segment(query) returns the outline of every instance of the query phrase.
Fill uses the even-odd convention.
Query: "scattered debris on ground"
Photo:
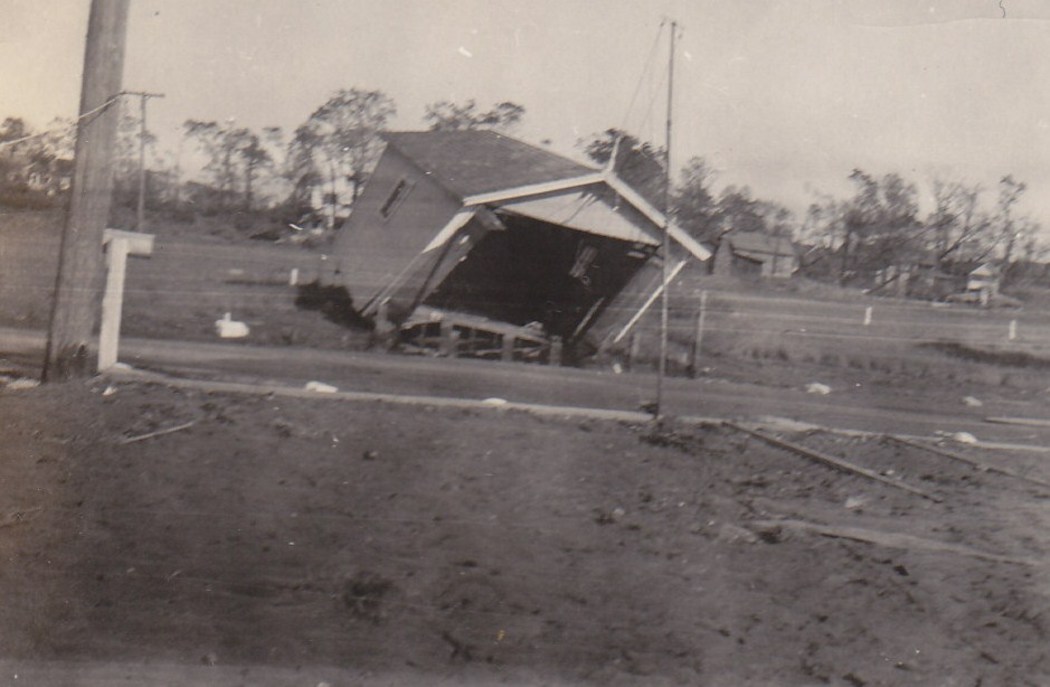
[[[0,468],[0,556],[0,641],[5,659],[170,664],[218,671],[227,666],[347,666],[376,675],[428,675],[439,681],[593,684],[892,685],[1045,683],[1050,679],[1047,490],[979,466],[993,462],[977,445],[952,445],[966,461],[881,436],[838,433],[786,423],[756,432],[860,469],[847,471],[731,427],[566,419],[504,410],[395,406],[325,397],[244,396],[154,384],[92,382],[0,393],[5,440]],[[1050,472],[1039,459],[996,452],[995,466],[1046,481]],[[924,498],[890,484],[912,486],[937,498]],[[113,442],[154,433],[155,441]]]
[[[817,382],[808,383],[805,388],[807,393],[821,395],[827,395],[831,393],[831,388],[825,384]]]

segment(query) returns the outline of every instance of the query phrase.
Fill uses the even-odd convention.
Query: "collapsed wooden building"
[[[394,324],[406,345],[435,345],[440,332],[456,332],[469,353],[519,358],[544,357],[552,341],[578,356],[592,352],[626,332],[660,292],[664,215],[609,170],[592,167],[491,131],[387,133],[384,154],[338,235],[322,276],[322,284],[346,287],[359,314]],[[709,251],[672,224],[671,272],[677,272],[690,260],[707,260]]]

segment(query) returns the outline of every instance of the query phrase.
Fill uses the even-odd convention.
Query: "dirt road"
[[[262,381],[297,387],[315,379],[344,390],[482,399],[496,397],[517,402],[634,410],[655,399],[655,379],[650,373],[616,374],[608,370],[563,368],[454,359],[424,358],[372,353],[331,351],[289,347],[263,347],[232,343],[176,342],[130,338],[123,341],[121,360],[137,367],[193,377]],[[985,423],[987,416],[1050,418],[1046,395],[1035,395],[1008,388],[939,383],[935,380],[895,380],[890,384],[872,384],[869,374],[822,370],[792,364],[790,377],[775,380],[776,385],[736,382],[714,376],[699,379],[669,378],[666,384],[665,412],[674,416],[747,417],[778,416],[828,426],[876,432],[922,435],[967,432],[987,441],[1039,444],[1050,443],[1050,429]],[[0,349],[31,357],[41,355],[44,340],[42,333],[0,328]],[[805,382],[821,380],[832,382],[832,392],[826,396],[805,393]],[[975,395],[981,397],[981,407],[968,406],[963,399]]]

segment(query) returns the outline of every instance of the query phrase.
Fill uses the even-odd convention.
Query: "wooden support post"
[[[551,339],[549,359],[549,365],[554,366],[561,366],[563,354],[563,344],[561,336],[553,336]]]
[[[507,333],[502,334],[502,344],[501,359],[506,362],[510,362],[514,360],[515,342],[515,338],[513,334]]]
[[[638,363],[638,359],[640,354],[640,344],[641,334],[637,330],[632,333],[630,346],[628,354],[628,369],[633,370]]]
[[[88,357],[89,342],[99,317],[103,267],[102,237],[111,206],[113,150],[120,110],[113,106],[121,92],[129,0],[92,0],[88,23],[75,155],[75,167],[69,208],[59,250],[59,264],[51,313],[42,379],[46,382],[89,376],[94,371]]]
[[[449,357],[456,357],[458,344],[458,332],[456,332],[451,321],[447,320],[441,320],[440,328],[441,336],[440,351],[442,355]]]
[[[97,369],[101,372],[113,367],[117,363],[127,258],[128,254],[139,255],[150,255],[153,247],[153,236],[107,229],[104,234],[108,267],[105,290],[102,305],[102,319],[100,331]]]
[[[390,321],[388,300],[384,299],[379,303],[374,320],[374,342],[384,351],[388,351],[392,350],[397,342],[397,327]]]

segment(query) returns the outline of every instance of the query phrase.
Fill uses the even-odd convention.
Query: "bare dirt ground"
[[[79,684],[68,676],[101,665],[166,665],[164,684],[396,684],[409,683],[657,685],[1044,685],[1050,683],[1050,522],[1049,489],[885,440],[796,431],[780,436],[853,461],[928,493],[931,499],[827,468],[726,427],[654,428],[511,413],[220,394],[155,385],[97,381],[0,392],[3,441],[0,451],[0,666],[66,665],[52,684]],[[1036,478],[1050,481],[1050,468],[1033,456],[996,456],[998,462]],[[188,429],[128,443],[147,433],[192,422]]]

